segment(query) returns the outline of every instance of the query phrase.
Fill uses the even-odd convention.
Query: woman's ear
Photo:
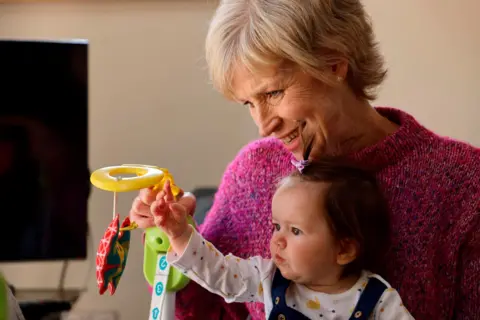
[[[343,239],[345,240],[341,240],[339,253],[337,255],[337,263],[342,266],[344,266],[352,262],[357,258],[359,249],[358,245],[356,241],[352,239]]]
[[[348,61],[345,59],[339,59],[337,63],[331,66],[331,70],[334,76],[338,79],[344,80],[346,78],[348,70]]]

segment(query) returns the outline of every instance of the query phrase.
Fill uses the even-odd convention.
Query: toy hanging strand
[[[160,191],[168,180],[175,200],[181,192],[181,188],[175,185],[174,179],[167,169],[154,166],[126,164],[125,165],[105,167],[93,172],[90,179],[92,184],[103,190],[113,192],[113,219],[107,227],[98,247],[96,259],[96,272],[98,289],[101,295],[108,290],[112,296],[116,290],[126,265],[129,249],[131,231],[139,227],[135,222],[131,222],[128,216],[121,220],[117,210],[117,199],[118,193],[139,190],[145,188],[150,188]],[[150,309],[150,320],[169,320],[174,318],[175,293],[183,288],[188,284],[189,280],[182,272],[170,266],[166,260],[166,256],[170,245],[168,238],[159,228],[153,227],[145,229],[144,244],[144,264],[143,269],[145,278],[150,285],[154,287]],[[196,227],[193,217],[189,216],[188,220],[191,227]],[[134,177],[120,177],[121,174],[134,175]]]
[[[113,195],[113,218],[114,220],[116,215],[117,209],[116,211],[117,199],[117,192],[114,192]]]
[[[118,200],[117,193],[115,190],[113,193],[113,219],[115,219],[117,212],[117,202]],[[122,227],[118,230],[123,231],[130,231],[135,229],[138,228],[138,224],[134,221],[127,226],[123,227]],[[118,181],[122,180],[122,178],[121,176],[117,176],[114,178]]]
[[[113,219],[115,219],[117,211],[117,193],[115,190],[113,193]],[[121,176],[117,176],[115,177],[116,181],[118,181],[122,180],[122,178]]]

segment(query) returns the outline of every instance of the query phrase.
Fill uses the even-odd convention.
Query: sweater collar
[[[387,166],[394,164],[405,157],[420,146],[431,140],[435,136],[414,119],[414,117],[407,113],[397,109],[385,107],[375,107],[376,111],[381,115],[399,126],[397,130],[392,134],[386,137],[377,143],[346,156],[355,162],[355,163],[379,170]]]

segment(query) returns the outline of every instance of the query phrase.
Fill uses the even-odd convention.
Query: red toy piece
[[[102,294],[108,289],[111,295],[113,295],[116,289],[122,274],[125,268],[129,249],[130,239],[130,230],[121,230],[121,229],[130,227],[130,220],[127,216],[120,227],[119,225],[119,216],[117,213],[114,218],[107,228],[103,237],[100,242],[97,252],[96,259],[96,272],[97,284],[99,289],[99,293]]]

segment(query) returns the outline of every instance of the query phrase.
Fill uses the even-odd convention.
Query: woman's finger
[[[141,190],[140,189],[139,197],[141,201],[147,205],[151,205],[152,202],[155,201],[158,191],[156,191],[151,188],[146,188]]]
[[[152,216],[151,215],[150,210],[150,206],[144,203],[140,197],[139,196],[135,198],[133,203],[132,206],[131,212],[135,215],[146,217]]]

